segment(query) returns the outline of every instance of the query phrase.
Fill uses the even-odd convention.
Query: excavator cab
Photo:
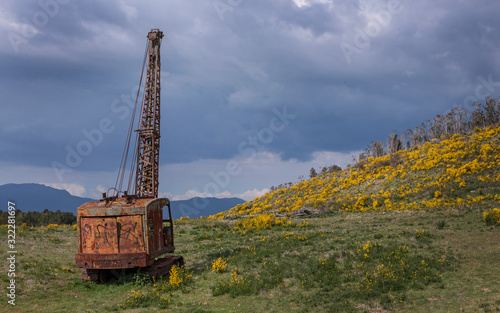
[[[87,203],[79,207],[77,213],[77,223],[79,231],[79,250],[76,256],[76,267],[82,268],[82,279],[103,282],[117,273],[117,270],[144,268],[141,270],[155,277],[167,274],[173,264],[182,265],[184,260],[179,256],[163,256],[175,251],[174,242],[173,224],[169,200],[164,198],[156,198],[136,199],[129,197]],[[162,218],[165,211],[166,219]]]

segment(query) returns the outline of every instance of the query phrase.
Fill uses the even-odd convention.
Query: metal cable
[[[122,189],[125,172],[127,162],[128,158],[130,145],[130,141],[132,136],[133,129],[137,108],[137,104],[139,97],[142,84],[145,66],[148,56],[149,40],[147,40],[146,45],[143,62],[139,84],[139,89],[138,87],[135,103],[132,112],[131,120],[129,125],[129,129],[127,135],[124,149],[120,165],[119,170],[115,184],[115,188],[116,196],[118,196],[118,194]],[[129,192],[130,187],[126,190]],[[130,180],[128,185],[130,186]],[[131,162],[134,163],[134,160]]]

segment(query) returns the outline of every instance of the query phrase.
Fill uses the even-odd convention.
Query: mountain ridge
[[[36,183],[29,183],[15,184],[11,183],[0,186],[0,200],[3,203],[12,202],[16,204],[16,208],[24,212],[32,211],[37,212],[41,212],[46,209],[54,212],[58,210],[62,212],[69,212],[76,215],[76,208],[85,203],[99,200],[89,198],[74,196],[67,191]],[[195,197],[187,200],[171,200],[172,218],[177,219],[184,217],[195,218],[212,215],[229,209],[237,205],[246,202],[242,199],[238,198],[205,198]]]
[[[16,208],[24,212],[31,211],[41,212],[45,210],[67,212],[76,213],[76,208],[82,204],[91,201],[97,201],[94,199],[71,195],[68,191],[55,188],[41,184],[33,183],[29,183],[15,184],[12,183],[8,184],[0,185],[0,199],[4,204],[8,201],[14,202],[16,204]]]

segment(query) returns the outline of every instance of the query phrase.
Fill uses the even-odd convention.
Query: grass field
[[[294,219],[215,221],[198,220],[181,222],[176,225],[176,253],[186,259],[185,269],[176,271],[169,277],[153,282],[140,273],[125,278],[113,284],[98,284],[81,281],[79,269],[74,268],[74,254],[77,249],[77,233],[72,226],[41,228],[18,227],[16,242],[17,257],[16,270],[16,307],[9,305],[5,292],[8,285],[7,245],[0,247],[2,258],[2,289],[5,295],[0,303],[0,312],[11,312],[161,312],[426,312],[500,312],[500,278],[498,267],[500,256],[500,227],[490,226],[483,222],[483,209],[463,208],[459,210],[396,211],[390,212],[347,212],[306,219]],[[1,235],[7,239],[6,228],[2,228]]]

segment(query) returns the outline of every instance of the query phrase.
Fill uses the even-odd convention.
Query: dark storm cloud
[[[79,165],[81,169],[98,170],[117,168],[129,119],[112,109],[112,103],[118,100],[124,106],[122,95],[130,95],[138,80],[147,32],[156,26],[165,32],[162,48],[162,163],[183,163],[206,158],[226,159],[239,154],[239,145],[269,126],[275,108],[296,115],[284,131],[275,134],[271,143],[263,145],[265,150],[279,154],[285,159],[309,160],[313,152],[322,150],[347,152],[361,149],[372,140],[384,140],[386,133],[394,129],[402,131],[444,112],[474,92],[480,76],[486,78],[491,74],[495,81],[500,80],[498,69],[499,22],[495,14],[500,10],[500,3],[493,1],[400,1],[401,10],[370,39],[370,45],[353,54],[351,62],[347,62],[341,48],[343,42],[353,45],[356,37],[381,10],[387,10],[388,1],[358,2],[332,1],[311,1],[308,6],[299,7],[291,0],[243,1],[220,16],[213,6],[213,1],[138,2],[134,1],[67,1],[39,32],[15,53],[7,39],[0,45],[1,97],[2,115],[0,119],[1,152],[5,160],[29,165],[48,166],[54,161],[64,163],[69,146],[73,150],[86,137],[83,133],[97,128],[103,119],[111,120],[113,128]],[[11,2],[4,10],[0,35],[6,39],[9,32],[18,32],[24,18],[30,20],[42,8],[36,3]]]

